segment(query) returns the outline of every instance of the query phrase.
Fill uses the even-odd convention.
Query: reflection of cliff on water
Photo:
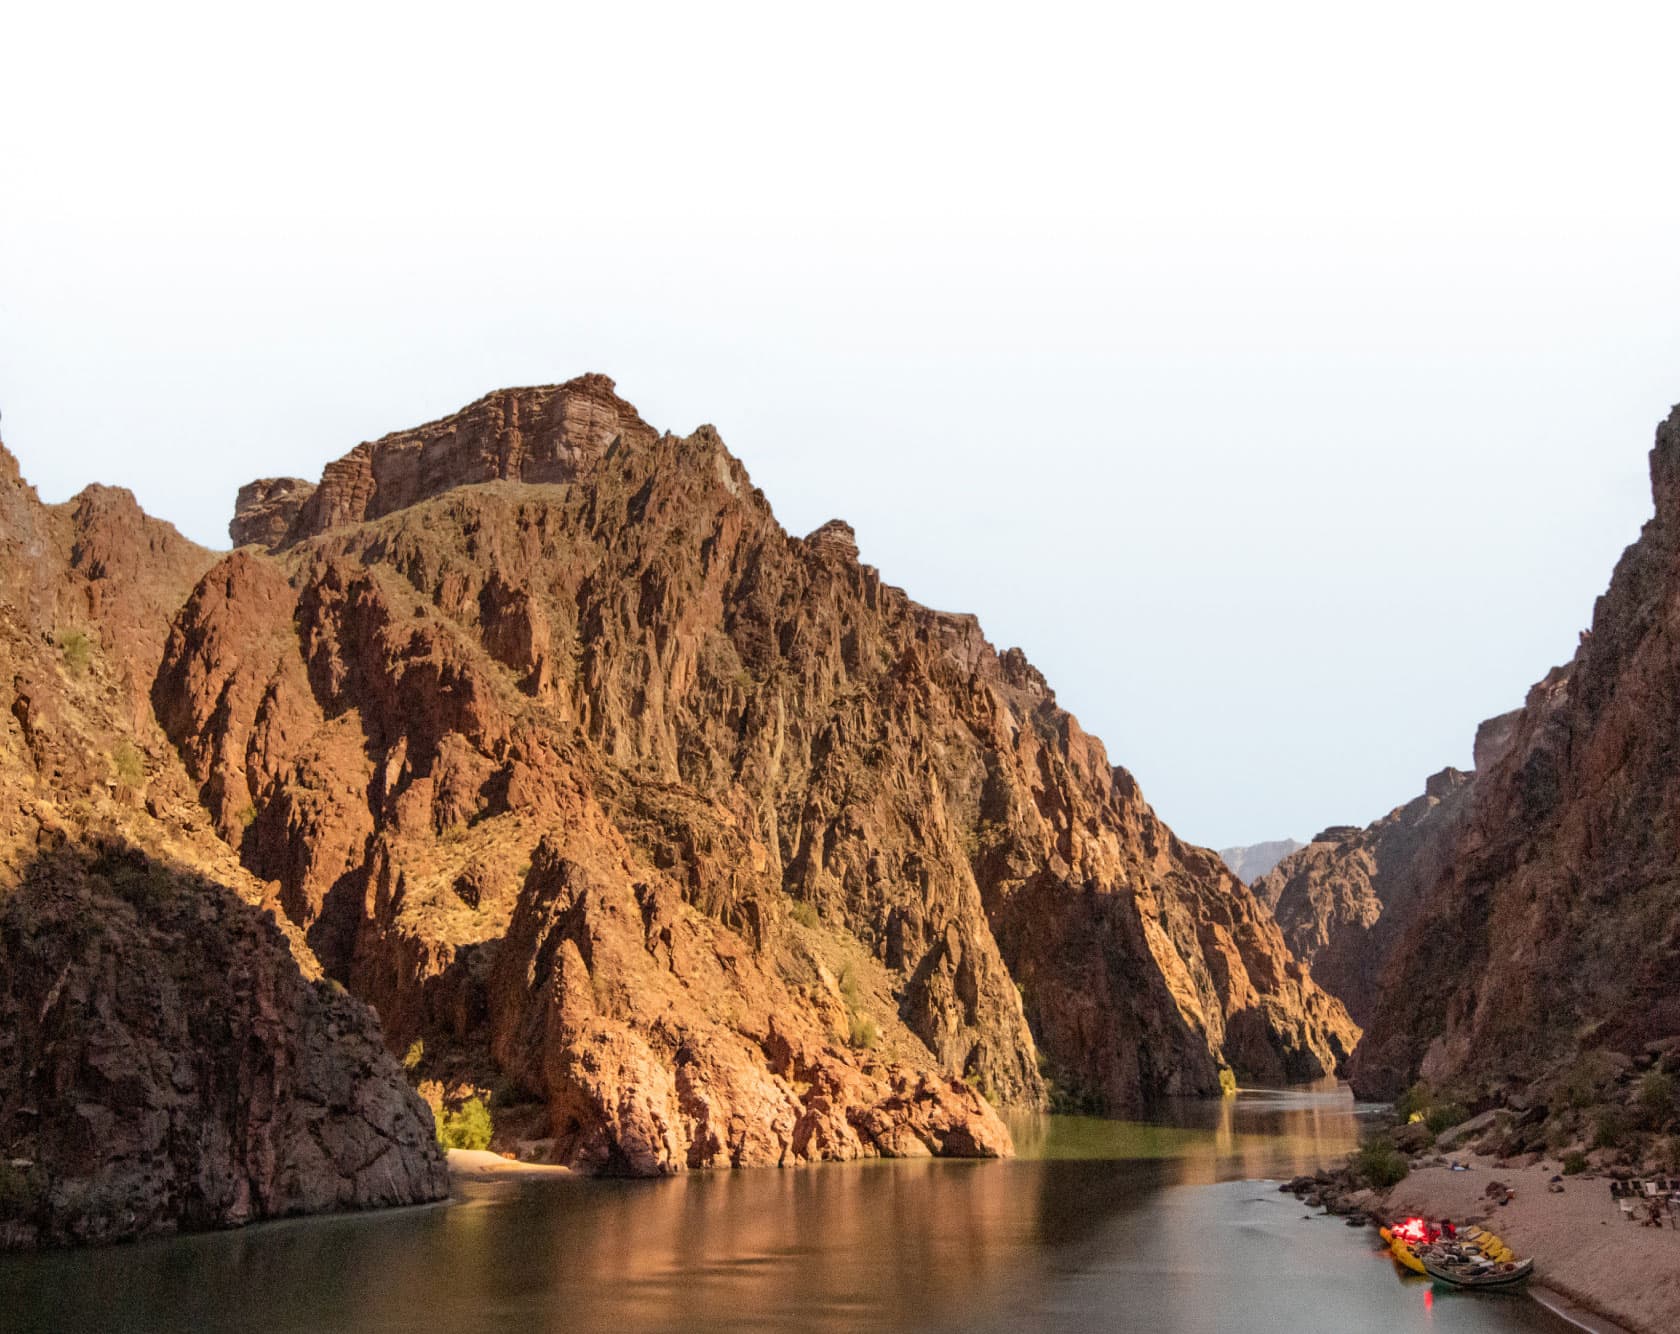
[[[1239,1097],[1212,1100],[1180,1101],[1163,1106],[1159,1122],[1129,1122],[1086,1117],[1020,1117],[1010,1123],[1022,1159],[1133,1161],[1164,1160],[1174,1165],[1164,1178],[1167,1184],[1210,1184],[1220,1181],[1291,1176],[1311,1172],[1352,1152],[1358,1145],[1358,1121],[1352,1097],[1332,1080],[1320,1084],[1278,1089],[1244,1089]]]
[[[1423,1329],[1389,1264],[1337,1222],[1303,1221],[1298,1204],[1269,1185],[1202,1185],[1311,1170],[1347,1151],[1356,1141],[1354,1107],[1344,1092],[1251,1091],[1235,1099],[1171,1108],[1169,1125],[1057,1118],[1019,1124],[1021,1158],[1004,1162],[902,1161],[696,1174],[662,1181],[562,1180],[465,1186],[455,1207],[290,1222],[90,1252],[0,1258],[0,1329],[274,1331],[590,1331],[786,1329],[815,1330],[1080,1330],[1127,1315],[1114,1328],[1251,1334],[1254,1312],[1291,1312],[1310,1282],[1329,1322],[1297,1328]],[[1465,1307],[1465,1331],[1536,1329],[1523,1306]]]

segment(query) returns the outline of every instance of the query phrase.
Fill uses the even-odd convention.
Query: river
[[[1359,1112],[1344,1089],[1252,1091],[1219,1102],[1184,1105],[1152,1125],[1057,1117],[1017,1122],[1018,1159],[1004,1162],[902,1161],[692,1175],[661,1181],[559,1179],[461,1186],[451,1205],[367,1215],[291,1220],[225,1233],[163,1239],[103,1250],[0,1257],[0,1330],[239,1332],[243,1334],[428,1331],[814,1331],[1135,1331],[1168,1334],[1557,1331],[1569,1328],[1524,1297],[1437,1293],[1425,1279],[1400,1276],[1371,1233],[1310,1212],[1274,1182],[1334,1161],[1356,1145]]]

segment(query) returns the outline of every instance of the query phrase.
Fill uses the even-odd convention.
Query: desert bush
[[[1409,1171],[1409,1164],[1404,1154],[1399,1152],[1392,1139],[1386,1136],[1379,1136],[1366,1143],[1353,1158],[1352,1167],[1355,1177],[1370,1189],[1387,1189],[1405,1178]]]
[[[128,738],[122,738],[110,754],[117,779],[124,785],[132,789],[140,787],[144,780],[143,758],[137,747]]]
[[[1648,1124],[1655,1129],[1660,1129],[1674,1116],[1676,1099],[1676,1083],[1673,1077],[1660,1071],[1652,1070],[1641,1079],[1637,1093],[1637,1102]]]
[[[411,1072],[417,1069],[424,1058],[424,1039],[416,1038],[408,1048],[403,1059],[403,1065],[406,1070]]]
[[[63,663],[72,674],[79,677],[85,673],[91,661],[92,645],[87,635],[79,630],[71,630],[62,634],[58,641]]]
[[[1606,1107],[1599,1110],[1595,1118],[1593,1148],[1613,1149],[1623,1145],[1629,1132],[1628,1119],[1622,1109],[1615,1107]]]
[[[1431,1133],[1437,1135],[1470,1119],[1470,1113],[1464,1105],[1456,1102],[1446,1102],[1433,1105],[1426,1112],[1425,1121]]]
[[[1433,1100],[1433,1092],[1426,1083],[1419,1081],[1410,1087],[1396,1102],[1394,1108],[1395,1116],[1403,1123],[1408,1123],[1415,1119],[1422,1119]]]
[[[489,1147],[493,1131],[491,1115],[481,1098],[476,1096],[467,1100],[453,1111],[446,1110],[439,1119],[437,1129],[439,1142],[446,1148],[481,1150]]]
[[[1603,1100],[1600,1095],[1614,1078],[1615,1067],[1604,1052],[1594,1050],[1582,1054],[1561,1079],[1560,1091],[1568,1105],[1577,1109],[1585,1109]]]
[[[857,1050],[870,1050],[877,1044],[879,1037],[879,1029],[874,1020],[867,1016],[855,1015],[851,1016],[849,1036],[850,1045]]]
[[[1575,1175],[1585,1171],[1588,1162],[1584,1153],[1578,1150],[1565,1155],[1562,1161],[1562,1174],[1567,1175]]]
[[[798,923],[808,928],[816,928],[820,920],[815,906],[808,901],[798,899],[790,910],[790,916]]]

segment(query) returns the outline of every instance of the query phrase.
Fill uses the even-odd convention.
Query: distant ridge
[[[1245,846],[1237,846],[1220,849],[1219,855],[1229,869],[1246,884],[1251,884],[1274,869],[1282,860],[1306,845],[1292,839],[1284,839]]]

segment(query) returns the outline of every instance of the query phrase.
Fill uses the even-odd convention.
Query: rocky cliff
[[[378,1007],[394,1045],[424,1040],[425,1073],[455,1087],[495,1088],[508,1125],[564,1163],[632,1173],[894,1153],[999,1153],[1009,1145],[993,1104],[1040,1105],[1050,1089],[1121,1112],[1161,1095],[1217,1092],[1223,1071],[1307,1079],[1337,1068],[1357,1036],[1343,1009],[1303,976],[1269,915],[1212,853],[1179,843],[1018,650],[995,652],[972,617],[925,609],[860,562],[854,533],[839,520],[792,538],[711,427],[681,438],[651,429],[603,376],[495,393],[439,422],[356,447],[315,486],[270,480],[245,489],[232,532],[246,546],[210,569],[176,616],[151,697],[217,829],[336,975]]]
[[[1310,968],[1314,981],[1343,1002],[1356,1023],[1367,1023],[1377,996],[1382,971],[1395,944],[1404,934],[1422,898],[1445,867],[1462,829],[1472,777],[1450,767],[1428,780],[1425,793],[1365,828],[1339,826],[1326,830],[1253,883],[1254,894],[1271,909],[1293,954]]]
[[[1650,460],[1656,513],[1618,564],[1573,661],[1535,685],[1520,713],[1489,726],[1483,740],[1498,756],[1478,772],[1461,835],[1395,951],[1354,1067],[1356,1089],[1373,1096],[1391,1096],[1419,1074],[1439,1084],[1465,1080],[1497,1088],[1526,1078],[1585,1046],[1632,1054],[1680,1033],[1680,771],[1674,755],[1680,720],[1680,418],[1679,409],[1660,426]]]
[[[0,446],[0,945],[0,1246],[113,1240],[177,1228],[218,1226],[318,1209],[404,1203],[437,1198],[448,1186],[427,1113],[384,1048],[372,1014],[321,975],[301,936],[210,828],[177,755],[153,719],[149,696],[172,616],[216,557],[141,512],[127,492],[93,486],[62,506],[43,506]]]

